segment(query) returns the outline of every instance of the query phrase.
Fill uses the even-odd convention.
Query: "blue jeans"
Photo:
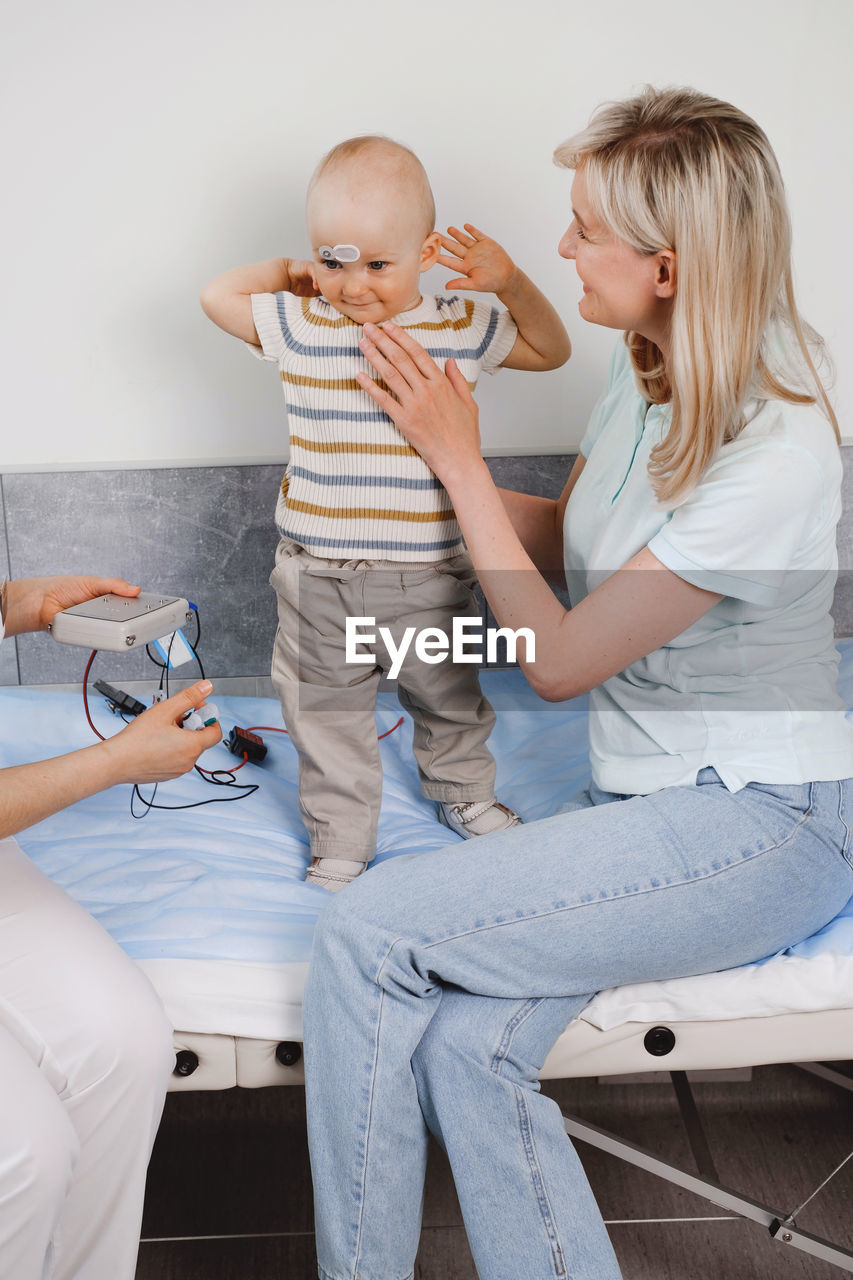
[[[320,915],[304,1005],[306,1084],[320,1274],[326,1280],[411,1280],[419,1237],[428,1133],[434,1134],[448,1155],[480,1280],[618,1280],[619,1268],[585,1175],[563,1128],[558,1106],[539,1092],[538,1075],[551,1045],[597,990],[625,983],[707,972],[754,961],[812,934],[835,916],[853,893],[853,859],[848,824],[853,816],[853,783],[824,782],[793,786],[752,784],[737,793],[728,793],[713,769],[703,769],[695,787],[670,788],[647,796],[620,797],[591,790],[570,811],[490,837],[385,862],[345,889]]]

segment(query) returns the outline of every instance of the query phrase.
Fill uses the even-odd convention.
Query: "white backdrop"
[[[483,435],[486,452],[564,451],[575,447],[599,388],[614,335],[578,320],[575,269],[556,257],[555,245],[568,219],[570,175],[552,166],[551,151],[605,99],[623,97],[642,84],[688,84],[731,100],[757,118],[776,146],[792,202],[799,297],[804,314],[829,340],[839,367],[836,395],[844,433],[853,436],[850,307],[850,248],[853,3],[847,0],[719,0],[657,0],[651,8],[629,0],[429,0],[422,4],[373,0],[153,0],[134,6],[114,0],[48,0],[40,6],[17,6],[14,29],[4,36],[0,82],[4,96],[2,377],[5,403],[0,470],[275,461],[285,456],[284,412],[278,378],[205,320],[196,298],[205,279],[232,265],[307,250],[302,218],[304,186],[319,155],[344,136],[369,131],[385,132],[411,145],[426,163],[437,197],[439,225],[470,220],[495,234],[552,298],[567,321],[576,349],[569,366],[548,375],[504,372],[480,383]],[[425,282],[438,291],[448,273],[434,270]]]

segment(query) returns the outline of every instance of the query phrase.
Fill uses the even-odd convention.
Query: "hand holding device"
[[[145,593],[130,597],[108,593],[58,611],[47,626],[56,641],[99,650],[121,651],[150,642],[177,630],[191,619],[188,602],[184,598]]]
[[[213,685],[205,679],[146,710],[118,733],[99,744],[99,749],[112,756],[114,773],[111,782],[133,782],[139,784],[160,782],[177,777],[189,770],[203,751],[219,742],[222,736],[218,722],[205,726],[195,733],[184,733],[179,730],[185,718],[194,708],[201,707]]]
[[[135,597],[139,592],[139,587],[132,585],[122,578],[109,578],[87,575],[55,575],[49,576],[11,579],[5,583],[4,602],[5,634],[9,637],[23,633],[47,630],[57,612],[107,593],[113,592],[124,597]]]
[[[197,731],[218,723],[219,718],[218,709],[213,703],[206,702],[201,706],[191,710],[181,723],[181,728]]]

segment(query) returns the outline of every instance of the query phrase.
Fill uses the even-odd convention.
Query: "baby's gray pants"
[[[272,676],[287,729],[299,756],[299,801],[314,857],[370,860],[374,855],[382,786],[381,761],[375,721],[375,701],[381,676],[391,665],[392,656],[379,637],[379,626],[388,628],[397,647],[406,628],[437,627],[451,638],[453,617],[477,617],[478,611],[472,588],[476,578],[466,554],[436,563],[373,561],[332,561],[315,557],[290,539],[281,538],[270,580],[277,593],[279,622],[274,645]],[[453,663],[450,658],[430,665],[416,656],[412,642],[398,675],[398,699],[414,720],[413,746],[424,796],[454,803],[487,800],[494,795],[495,762],[486,745],[496,717],[480,690],[476,663]],[[359,651],[376,654],[372,664],[346,663],[346,617],[375,618],[375,625],[360,628],[377,636],[374,646],[359,644]]]

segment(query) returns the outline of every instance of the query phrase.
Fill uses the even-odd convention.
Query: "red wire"
[[[194,766],[200,773],[212,775],[219,773],[231,773],[235,772],[241,768],[248,762],[248,755],[244,753],[242,762],[236,766],[229,766],[227,769],[209,770],[204,769],[197,765]]]
[[[98,651],[93,649],[84,672],[83,683],[83,698],[85,713],[90,727],[96,736],[102,740],[106,739],[95,726],[92,720],[89,708],[87,692],[87,688],[89,673],[95,657]]]
[[[87,689],[90,670],[98,651],[93,649],[86,666],[83,678],[83,700],[86,717],[89,725],[95,735],[102,740],[106,740],[104,736],[95,726],[90,713]],[[247,732],[257,732],[261,731],[276,732],[287,734],[289,732],[285,728],[261,725],[248,727]],[[376,740],[381,740],[393,733],[403,723],[404,717],[401,716],[391,728],[378,736]],[[248,760],[248,755],[244,752],[241,764],[229,768],[227,772],[235,772],[244,766]],[[214,775],[225,770],[206,770],[196,765],[199,772],[205,774]]]
[[[284,728],[260,725],[262,726],[251,726],[245,732],[271,731],[288,734],[288,731]],[[397,722],[388,730],[378,736],[377,740],[381,740],[395,731],[404,722],[404,717],[401,716]]]

